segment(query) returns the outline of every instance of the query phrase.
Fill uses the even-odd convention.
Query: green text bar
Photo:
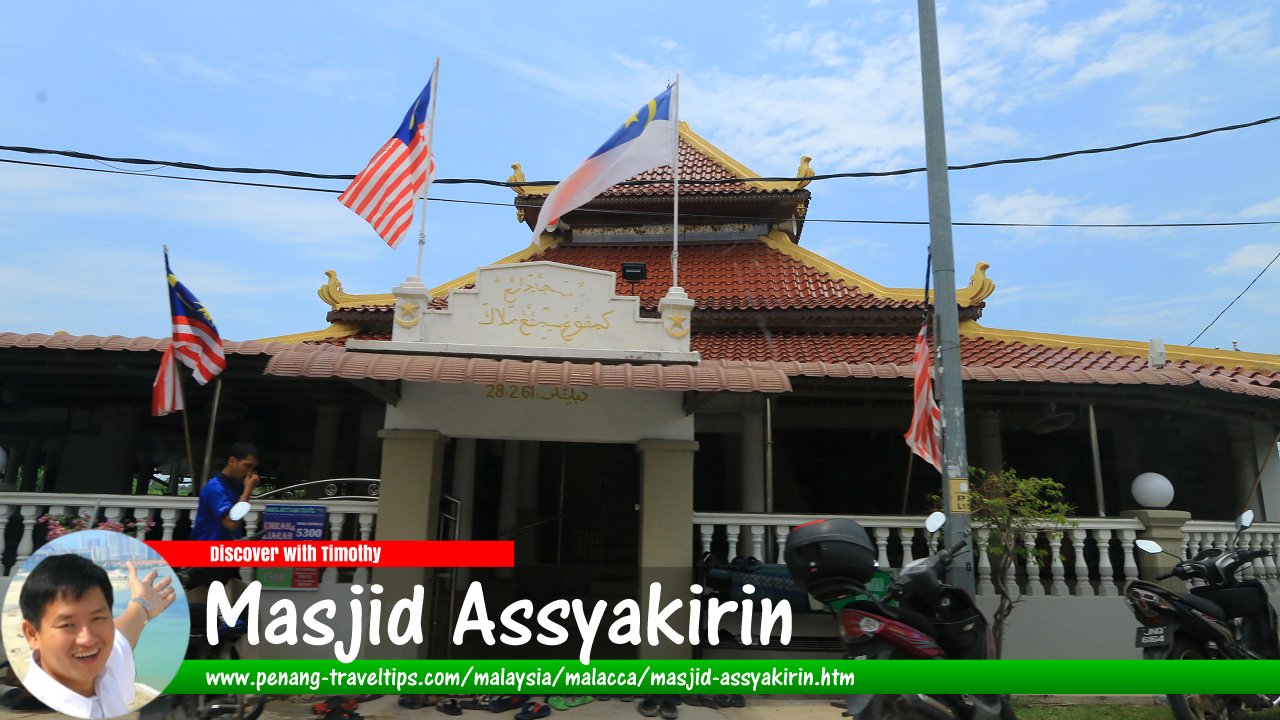
[[[424,694],[561,693],[567,694],[724,693],[763,694],[889,694],[912,693],[947,694],[1213,694],[1272,693],[1280,691],[1280,661],[1003,660],[991,661],[778,660],[599,660],[586,667],[575,660],[359,660],[346,664],[333,660],[295,660],[185,661],[166,691],[174,694],[221,693],[281,694],[406,693]]]

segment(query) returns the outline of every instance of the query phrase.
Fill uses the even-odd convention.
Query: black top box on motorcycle
[[[784,556],[791,575],[800,586],[819,600],[823,601],[863,591],[877,570],[875,546],[865,529],[854,520],[843,518],[813,521],[793,528],[788,537]]]

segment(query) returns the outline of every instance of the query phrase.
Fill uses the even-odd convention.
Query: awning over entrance
[[[593,387],[611,389],[646,389],[672,391],[767,393],[784,393],[792,390],[790,380],[782,368],[773,363],[718,360],[704,361],[696,365],[680,364],[676,365],[619,363],[613,364],[428,355],[408,355],[350,351],[328,345],[300,346],[274,355],[265,368],[266,375],[313,378],[334,377],[352,380],[403,380],[419,382]]]

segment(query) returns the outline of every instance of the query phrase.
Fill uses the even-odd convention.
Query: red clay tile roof
[[[1141,383],[1168,384],[1157,377],[1190,379],[1172,384],[1198,383],[1210,388],[1280,399],[1280,374],[1214,365],[1204,365],[1184,360],[1170,362],[1161,371],[1148,370],[1146,358],[1109,352],[1044,346],[972,337],[961,337],[961,355],[966,377],[978,380],[1000,380],[1062,382]],[[772,334],[739,332],[721,333],[695,333],[691,337],[691,349],[700,353],[705,360],[714,358],[746,361],[878,367],[910,368],[913,340],[910,335],[782,332]],[[811,374],[790,368],[788,374]]]
[[[429,355],[407,355],[347,351],[327,345],[310,345],[275,355],[267,364],[265,374],[286,377],[403,380],[426,382],[486,384],[491,383],[545,386],[716,392],[720,391],[782,393],[792,390],[788,376],[774,364],[712,361],[691,365],[577,363],[564,361],[523,360]]]
[[[697,150],[682,138],[679,147],[680,175],[682,182],[680,190],[682,195],[740,194],[770,192],[764,188],[739,181],[733,173]],[[629,180],[667,180],[662,184],[616,186],[602,193],[601,197],[624,197],[669,196],[673,194],[671,165],[665,165],[629,178]],[[726,182],[702,184],[682,184],[686,180],[723,180]]]
[[[885,299],[863,291],[758,242],[719,244],[691,244],[680,249],[680,282],[699,310],[901,309],[919,309],[922,303],[915,301]],[[550,261],[619,273],[622,262],[643,262],[648,264],[648,279],[632,285],[618,276],[615,292],[620,295],[638,295],[645,310],[654,310],[671,285],[670,245],[605,246],[579,246],[567,245],[550,248],[526,261]],[[347,319],[348,314],[390,313],[392,305],[346,306],[330,313],[330,320]],[[447,298],[434,298],[432,308],[447,307]]]
[[[135,337],[56,334],[51,335],[39,333],[27,334],[4,332],[0,334],[0,348],[30,349],[34,348],[55,349],[145,352],[163,352],[171,342],[170,338]],[[224,353],[231,355],[273,355],[295,347],[294,343],[223,340]]]
[[[752,310],[779,309],[916,308],[920,303],[884,299],[862,291],[758,242],[723,244],[692,244],[680,248],[680,284],[701,310],[747,309]],[[643,262],[648,264],[648,279],[633,285],[619,277],[616,284],[618,295],[640,295],[643,308],[654,309],[671,284],[670,246],[661,245],[631,246],[568,246],[551,248],[529,260],[543,260],[618,272],[622,262]]]

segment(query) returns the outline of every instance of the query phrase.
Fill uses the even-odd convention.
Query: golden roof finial
[[[320,298],[328,304],[333,309],[337,309],[339,305],[354,299],[356,297],[345,292],[335,270],[329,269],[324,274],[328,277],[328,282],[319,288],[317,292]]]
[[[995,290],[995,283],[985,275],[990,266],[988,263],[980,261],[975,265],[975,271],[971,277],[968,286],[960,290],[958,294],[967,296],[967,301],[962,303],[967,306],[973,306],[989,297]]]
[[[806,179],[816,174],[810,165],[812,158],[809,156],[802,156],[800,164],[797,170],[796,177],[802,180],[797,185],[797,189],[805,187],[809,184],[810,180]]]

